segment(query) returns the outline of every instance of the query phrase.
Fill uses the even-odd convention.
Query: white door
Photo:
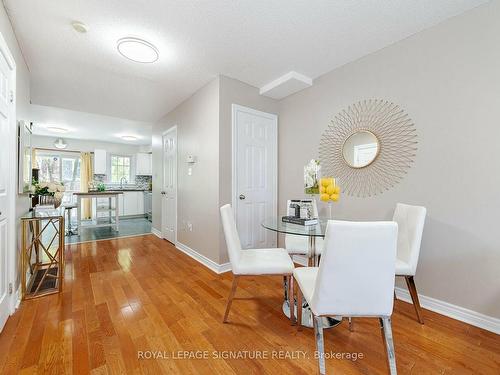
[[[15,186],[9,182],[12,177],[12,169],[15,164],[15,156],[11,158],[12,150],[11,142],[15,140],[15,132],[10,130],[16,127],[11,123],[13,94],[14,83],[13,65],[8,63],[3,53],[0,53],[0,331],[2,330],[11,311],[10,300],[9,282],[12,269],[12,258],[14,255],[14,245],[11,228],[12,222],[11,211],[13,208],[9,203],[14,201],[14,190]],[[7,52],[3,51],[6,47],[4,40],[0,36],[0,52]]]
[[[162,237],[174,244],[176,243],[177,211],[177,126],[173,127],[163,134],[163,184],[161,193],[162,201]]]
[[[264,229],[261,225],[266,218],[274,217],[277,213],[277,115],[271,114],[233,104],[232,112],[233,134],[233,204],[238,230],[243,248],[256,248],[277,247],[277,236],[274,232]]]

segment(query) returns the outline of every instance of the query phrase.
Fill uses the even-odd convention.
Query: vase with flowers
[[[61,205],[63,196],[65,191],[65,187],[62,183],[52,182],[47,183],[45,182],[39,182],[35,181],[30,188],[31,195],[35,198],[35,202],[37,202],[40,206],[53,205],[56,209]]]
[[[304,167],[304,183],[305,193],[313,195],[314,194],[319,194],[319,180],[321,168],[319,160],[311,159],[309,163]]]

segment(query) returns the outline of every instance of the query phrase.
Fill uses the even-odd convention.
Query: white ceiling
[[[296,71],[313,79],[337,67],[388,45],[480,4],[487,0],[308,0],[214,0],[210,1],[182,0],[4,0],[32,76],[31,93],[33,103],[60,107],[143,121],[155,121],[218,74],[223,74],[260,87],[290,71]],[[142,37],[157,46],[160,52],[160,60],[154,64],[139,64],[126,60],[116,52],[116,40],[127,36]],[[70,26],[72,20],[83,21],[90,28],[87,34],[76,33]]]
[[[150,145],[152,137],[152,124],[148,123],[101,115],[64,109],[55,107],[36,105],[30,105],[30,111],[31,119],[25,119],[34,123],[33,134],[51,136],[57,138],[64,138],[88,140],[97,140],[117,143],[137,145]],[[47,127],[60,127],[68,130],[68,132],[61,134],[50,131]],[[126,141],[120,137],[126,135],[136,136],[138,140]]]

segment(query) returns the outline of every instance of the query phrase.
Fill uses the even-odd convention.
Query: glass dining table
[[[318,224],[307,226],[283,222],[281,216],[277,217],[272,217],[268,218],[262,222],[262,227],[281,234],[307,237],[308,241],[307,257],[308,261],[308,266],[319,266],[320,258],[320,252],[316,245],[317,239],[326,237],[325,236],[328,219],[320,219]],[[313,327],[312,313],[305,299],[302,308],[302,325],[308,327]],[[343,317],[323,317],[323,328],[331,328],[341,323]],[[288,289],[286,280],[284,277],[284,300],[282,309],[286,316],[290,318],[290,308],[288,300]],[[297,307],[295,302],[295,317],[297,317]]]

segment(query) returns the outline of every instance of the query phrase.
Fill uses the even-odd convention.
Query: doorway
[[[266,218],[273,217],[277,214],[277,136],[278,116],[276,115],[233,104],[232,108],[233,160],[232,180],[233,178],[232,200],[237,226],[243,248],[264,248],[277,246],[277,236],[274,232],[265,230],[261,225]]]
[[[163,133],[162,142],[163,147],[162,151],[163,171],[163,180],[161,193],[162,211],[162,238],[164,238],[175,245],[177,241],[177,126],[174,126]]]

